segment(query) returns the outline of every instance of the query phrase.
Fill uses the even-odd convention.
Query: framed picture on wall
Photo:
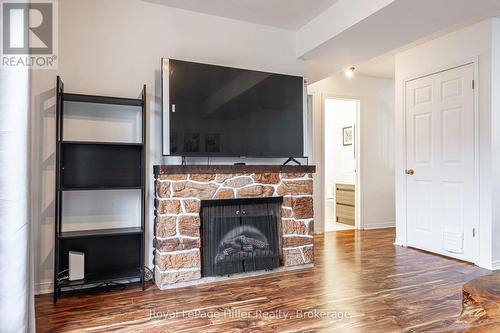
[[[343,146],[349,146],[353,145],[354,137],[353,125],[348,127],[344,127],[342,133],[343,131]]]

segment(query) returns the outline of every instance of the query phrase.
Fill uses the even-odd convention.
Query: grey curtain
[[[30,93],[29,69],[18,67],[13,69],[0,68],[0,332],[12,333],[19,332],[34,332],[34,294],[31,232],[29,220],[28,166],[29,118]]]

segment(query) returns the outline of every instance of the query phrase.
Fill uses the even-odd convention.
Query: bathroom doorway
[[[325,232],[332,231],[347,230],[356,228],[358,182],[357,177],[358,162],[357,133],[358,128],[357,123],[360,100],[337,98],[326,98],[324,102],[324,167],[325,173],[324,182]]]

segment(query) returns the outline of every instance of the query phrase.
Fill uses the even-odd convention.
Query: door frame
[[[402,147],[404,169],[408,169],[407,143],[408,145],[407,126],[407,100],[406,96],[407,92],[407,86],[409,82],[425,77],[434,75],[439,73],[469,65],[473,65],[473,77],[475,84],[473,94],[473,103],[474,131],[473,138],[474,154],[473,205],[472,209],[476,218],[472,224],[475,229],[474,245],[471,257],[473,263],[477,265],[479,263],[480,229],[480,212],[479,195],[480,191],[479,184],[479,172],[480,168],[479,149],[479,119],[479,88],[479,56],[478,56],[445,66],[438,67],[432,71],[410,76],[403,79],[402,104],[403,108],[402,116],[403,126],[402,131],[404,141]],[[407,184],[408,176],[404,174],[404,170],[396,170],[397,174],[399,173],[401,178],[402,196],[401,214],[404,218],[403,244],[400,245],[408,246],[408,213],[407,208],[408,188]]]
[[[361,166],[361,139],[361,126],[360,121],[361,99],[356,97],[331,94],[321,94],[321,149],[321,173],[320,177],[321,183],[321,218],[323,226],[323,232],[326,232],[326,202],[325,171],[325,123],[325,100],[330,99],[353,101],[357,103],[357,108],[355,118],[354,137],[355,157],[356,165],[355,188],[355,229],[363,229],[364,225],[363,221],[361,187],[362,189]]]

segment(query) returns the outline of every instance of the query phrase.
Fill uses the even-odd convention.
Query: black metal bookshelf
[[[64,84],[58,75],[56,85],[56,159],[55,204],[54,291],[53,298],[56,303],[61,294],[98,289],[115,283],[122,285],[134,282],[140,282],[144,290],[145,201],[146,149],[146,86],[144,85],[139,99],[68,93],[64,92]],[[136,190],[140,192],[141,211],[139,227],[122,227],[107,229],[63,231],[63,192],[68,191],[103,191]],[[141,142],[116,142],[70,141],[64,140],[64,102],[94,103],[128,107],[134,106],[141,112],[142,138]],[[61,279],[62,275],[68,268],[68,251],[80,251],[85,253],[85,279],[74,281]]]

